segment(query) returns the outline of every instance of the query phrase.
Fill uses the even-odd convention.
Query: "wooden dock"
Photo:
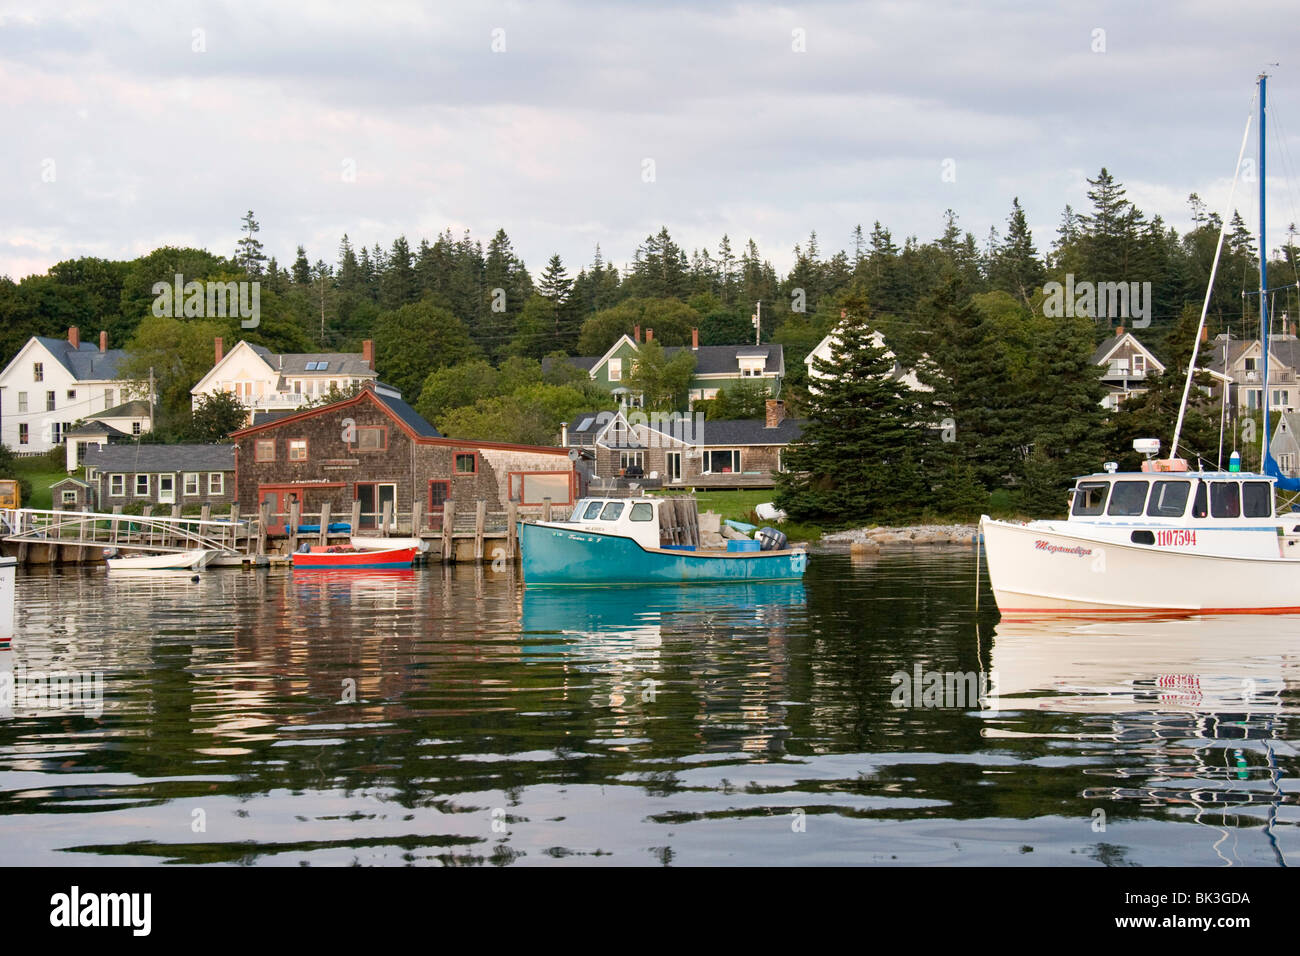
[[[327,503],[320,512],[301,512],[296,502],[287,514],[272,512],[269,501],[258,512],[244,516],[236,503],[227,516],[213,517],[206,505],[198,517],[181,515],[179,506],[172,506],[168,515],[159,514],[149,505],[138,515],[124,514],[119,505],[110,513],[13,509],[0,511],[0,551],[17,558],[19,564],[60,564],[101,562],[107,549],[139,550],[157,553],[202,548],[223,552],[214,563],[250,566],[287,559],[303,544],[346,545],[354,535],[369,537],[419,538],[426,542],[424,557],[444,562],[498,564],[517,560],[517,504],[511,500],[504,511],[489,510],[487,501],[477,500],[459,508],[455,500],[447,500],[440,511],[428,512],[418,503],[412,512],[396,513],[387,504],[381,513],[362,514],[360,502],[354,502],[349,514],[332,514]],[[547,520],[566,516],[566,509],[552,508],[548,500],[537,517]]]

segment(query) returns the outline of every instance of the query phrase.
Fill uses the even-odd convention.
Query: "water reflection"
[[[1174,620],[1001,622],[995,630],[990,664],[997,677],[999,709],[1012,713],[989,717],[988,737],[1006,739],[1068,739],[1095,748],[1100,741],[1115,765],[1085,771],[1095,781],[1081,792],[1085,800],[1130,802],[1191,819],[1213,831],[1213,852],[1226,864],[1242,862],[1234,840],[1231,854],[1223,852],[1229,828],[1257,827],[1276,863],[1285,865],[1287,859],[1278,838],[1279,823],[1293,828],[1298,818],[1294,759],[1299,753],[1288,738],[1297,709],[1296,681],[1300,674],[1300,616],[1207,616]],[[1028,730],[1025,711],[1083,715],[1083,720],[1068,727]]]
[[[218,571],[167,581],[82,571],[28,573],[19,579],[19,636],[0,671],[67,669],[102,674],[102,713],[17,706],[0,712],[0,861],[30,863],[142,860],[191,862],[533,864],[573,858],[620,863],[826,863],[1279,864],[1296,850],[1297,620],[1274,618],[1033,626],[999,623],[986,592],[976,615],[973,555],[959,549],[851,560],[818,554],[803,584],[726,585],[714,588],[525,589],[512,573],[465,567],[389,572]],[[895,706],[891,674],[997,671],[1000,706]]]

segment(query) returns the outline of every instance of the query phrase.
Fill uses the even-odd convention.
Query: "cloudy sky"
[[[1040,2],[735,4],[706,2],[332,3],[13,3],[0,0],[0,87],[6,128],[0,142],[0,272],[16,279],[77,255],[130,258],[167,243],[232,253],[244,211],[255,209],[267,251],[287,263],[298,244],[333,263],[344,231],[357,245],[434,236],[447,226],[485,239],[503,226],[534,273],[557,251],[574,274],[599,244],[608,259],[624,264],[645,235],[665,225],[687,249],[752,237],[780,271],[789,267],[793,245],[815,228],[824,252],[849,247],[852,227],[878,220],[902,236],[936,237],[947,207],[982,241],[1019,195],[1042,248],[1049,244],[1065,203],[1086,209],[1086,179],[1106,164],[1141,208],[1185,229],[1190,191],[1222,210],[1259,70],[1270,66],[1270,247],[1282,244],[1287,222],[1300,221],[1291,156],[1299,154],[1300,60],[1287,58],[1300,44],[1294,5],[1267,1],[1245,9],[1217,2],[1054,4]],[[1238,194],[1253,229],[1255,196]]]

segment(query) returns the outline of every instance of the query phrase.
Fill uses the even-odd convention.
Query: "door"
[[[451,482],[447,480],[430,480],[429,485],[429,505],[428,526],[431,530],[441,530],[445,504],[451,494]]]
[[[680,482],[682,478],[681,465],[681,452],[668,452],[666,455],[666,464],[667,480],[670,482]]]
[[[160,474],[158,481],[158,498],[159,504],[174,504],[176,500],[175,484],[176,478],[175,474]]]
[[[391,508],[390,529],[396,527],[396,483],[358,483],[355,487],[355,498],[360,504],[360,526],[364,529],[375,529],[379,528],[385,503]]]

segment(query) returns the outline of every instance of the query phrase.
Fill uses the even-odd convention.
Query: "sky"
[[[600,245],[606,260],[625,265],[647,235],[666,225],[679,246],[715,250],[724,232],[737,250],[749,237],[781,273],[814,229],[823,255],[850,248],[853,226],[878,220],[902,238],[935,239],[950,207],[982,245],[1019,196],[1041,251],[1049,247],[1066,203],[1087,210],[1087,179],[1106,165],[1140,209],[1183,231],[1190,225],[1189,192],[1223,213],[1258,73],[1269,69],[1269,246],[1277,247],[1300,216],[1293,156],[1300,152],[1300,62],[1300,27],[1292,5],[1267,0],[1246,10],[1219,2],[1056,4],[1042,2],[737,4],[701,2],[246,3],[232,2],[25,3],[0,0],[0,172],[0,274],[17,279],[79,255],[129,259],[163,245],[197,246],[231,256],[245,211],[255,210],[266,252],[288,266],[298,245],[333,264],[344,232],[355,246],[434,237],[446,228],[487,240],[502,227],[535,276],[556,252],[574,275]],[[1257,185],[1242,184],[1234,204],[1254,231]]]

